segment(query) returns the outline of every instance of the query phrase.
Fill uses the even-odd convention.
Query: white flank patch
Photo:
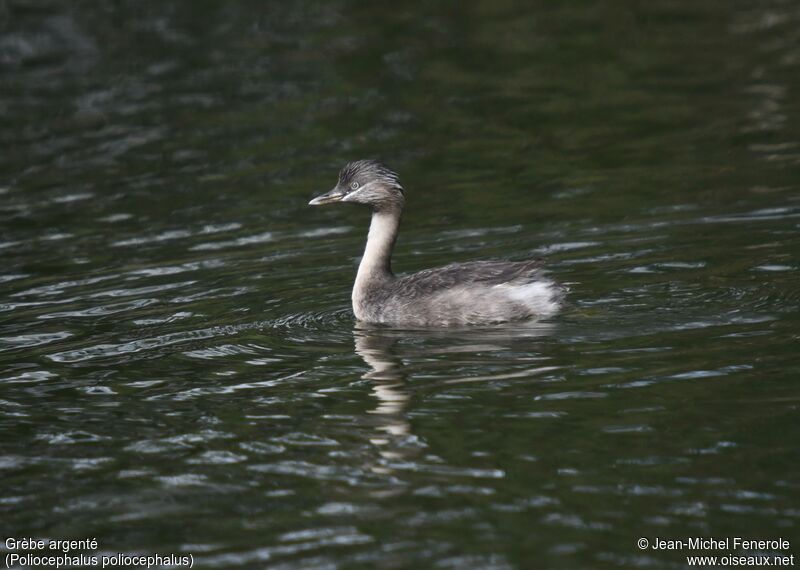
[[[559,308],[559,293],[558,289],[552,281],[543,281],[524,284],[502,284],[494,287],[502,289],[509,299],[523,304],[530,309],[532,313],[544,317],[550,316],[556,313]]]

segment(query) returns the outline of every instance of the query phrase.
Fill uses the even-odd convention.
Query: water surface
[[[800,57],[797,4],[789,2],[522,3],[498,2],[401,2],[392,9],[353,1],[275,3],[8,3],[0,7],[0,118],[0,451],[2,528],[9,537],[97,538],[104,552],[191,553],[200,568],[527,568],[684,567],[684,553],[638,550],[638,538],[736,537],[800,539],[798,340],[800,336]],[[349,310],[349,291],[366,232],[366,213],[354,208],[309,209],[307,199],[329,188],[345,160],[381,155],[402,175],[409,203],[393,266],[402,273],[459,260],[546,258],[552,276],[570,287],[568,307],[550,321],[461,330],[397,330],[356,324]]]

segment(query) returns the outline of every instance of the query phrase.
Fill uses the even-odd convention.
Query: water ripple
[[[71,337],[74,334],[66,331],[60,331],[60,332],[29,334],[6,337],[0,337],[0,352],[29,348],[47,344]]]

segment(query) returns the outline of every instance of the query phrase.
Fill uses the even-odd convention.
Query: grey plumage
[[[340,170],[338,183],[348,187],[354,181],[358,181],[362,186],[371,180],[375,180],[380,181],[383,185],[393,187],[399,189],[402,193],[403,189],[399,182],[399,176],[386,165],[378,161],[369,159],[351,162],[347,164]]]
[[[564,296],[564,289],[543,275],[541,260],[513,262],[499,261],[481,261],[453,264],[396,278],[390,269],[391,254],[397,235],[404,201],[404,192],[396,173],[381,163],[369,159],[347,164],[340,172],[337,186],[329,192],[311,201],[312,206],[340,201],[368,205],[373,213],[367,244],[355,281],[352,298],[354,313],[358,319],[366,322],[413,326],[442,326],[486,324],[550,316],[557,311]]]
[[[497,261],[478,261],[450,264],[446,266],[424,270],[397,279],[396,283],[408,288],[410,294],[419,295],[431,294],[441,290],[467,284],[476,284],[487,286],[513,282],[527,283],[534,279],[541,277],[541,270],[544,264],[543,260],[539,259],[517,262]]]

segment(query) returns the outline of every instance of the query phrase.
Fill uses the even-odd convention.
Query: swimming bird
[[[391,259],[405,203],[405,192],[396,173],[384,164],[374,160],[359,160],[345,165],[339,173],[338,181],[334,189],[309,201],[312,206],[336,203],[358,204],[371,208],[372,216],[365,250],[358,269],[352,293],[352,308],[357,319],[369,323],[409,326],[443,326],[486,325],[510,321],[550,317],[558,311],[564,296],[564,288],[543,275],[542,260],[517,261],[478,261],[452,264],[403,276],[395,276],[391,268]]]

